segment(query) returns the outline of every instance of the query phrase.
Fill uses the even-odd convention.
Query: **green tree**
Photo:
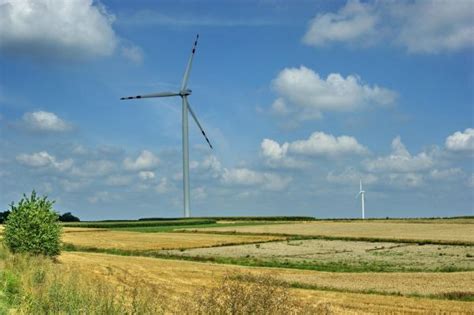
[[[61,236],[62,229],[58,222],[58,214],[53,211],[53,207],[54,201],[49,201],[46,196],[38,197],[34,190],[29,197],[24,194],[24,196],[17,205],[11,204],[10,214],[5,222],[4,241],[7,247],[14,253],[27,253],[35,255],[43,255],[53,257],[60,254]]]

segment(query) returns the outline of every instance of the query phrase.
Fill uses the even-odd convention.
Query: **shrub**
[[[244,273],[231,273],[224,276],[214,288],[199,290],[193,299],[187,301],[186,310],[184,313],[203,314],[291,314],[314,313],[310,309],[306,309],[307,305],[303,305],[296,300],[290,293],[289,287],[285,284],[268,275],[255,275]]]
[[[61,227],[58,223],[58,215],[53,211],[52,206],[55,201],[49,201],[46,196],[39,198],[34,190],[29,197],[25,196],[20,201],[16,207],[14,203],[11,204],[11,212],[6,221],[4,233],[4,241],[7,247],[14,253],[27,253],[35,255],[43,255],[53,257],[60,254],[60,245]]]

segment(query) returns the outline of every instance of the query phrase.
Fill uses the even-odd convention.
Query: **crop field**
[[[292,266],[296,268],[328,270],[336,268],[352,271],[420,271],[426,272],[464,270],[474,271],[474,247],[470,246],[435,245],[422,245],[406,243],[388,243],[329,240],[293,240],[262,244],[242,245],[208,248],[199,248],[182,251],[167,251],[171,254],[192,257],[215,257],[254,260],[264,265]]]
[[[135,292],[138,287],[141,291],[160,292],[170,305],[178,305],[183,301],[187,301],[229,274],[269,275],[290,290],[292,296],[302,303],[322,308],[326,314],[434,313],[474,314],[474,219],[460,219],[424,220],[310,221],[220,220],[208,223],[203,219],[197,224],[190,225],[167,221],[151,221],[152,225],[143,225],[133,222],[88,222],[81,226],[67,226],[63,228],[64,249],[55,266],[61,273],[77,275],[113,286],[120,292]]]
[[[373,239],[381,239],[403,241],[428,241],[444,243],[474,244],[474,220],[470,220],[469,223],[423,223],[400,222],[368,221],[364,222],[360,221],[353,221],[342,222],[334,221],[323,221],[255,226],[217,227],[200,229],[200,231],[260,234],[273,234],[330,237],[334,238]]]
[[[229,235],[196,234],[192,233],[139,233],[135,232],[110,230],[80,231],[76,230],[64,234],[62,239],[64,243],[71,244],[77,247],[112,249],[143,250],[178,249],[216,246],[230,244],[236,244],[262,242],[281,239],[281,237],[265,236]]]
[[[429,274],[424,280],[422,275],[418,278],[412,279],[405,274],[389,274],[387,280],[384,273],[373,277],[369,274],[342,275],[283,269],[279,270],[260,268],[253,268],[181,261],[177,260],[165,260],[153,258],[116,256],[104,254],[82,253],[66,253],[61,256],[60,261],[64,268],[88,274],[92,277],[99,277],[118,286],[133,284],[139,282],[145,286],[156,287],[177,299],[183,299],[197,289],[211,285],[215,279],[231,271],[258,273],[269,273],[292,283],[300,281],[312,282],[322,287],[329,285],[326,289],[292,289],[293,294],[314,304],[327,303],[332,306],[333,313],[345,313],[349,311],[359,314],[374,314],[384,312],[450,312],[467,313],[471,311],[472,304],[468,302],[418,298],[377,294],[363,294],[354,292],[377,288],[390,288],[395,291],[423,295],[446,292],[453,289],[472,290],[473,277],[466,278],[466,274],[461,273],[447,279],[445,275]]]

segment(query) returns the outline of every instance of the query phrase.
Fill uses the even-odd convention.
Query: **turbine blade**
[[[213,149],[213,147],[208,138],[206,134],[196,116],[194,112],[190,106],[189,101],[188,103],[187,97],[183,98],[185,99],[188,109],[192,116],[194,120],[198,126],[201,132],[211,149]]]
[[[197,44],[198,42],[199,34],[197,34],[196,39],[193,45],[191,54],[184,74],[182,83],[181,88],[181,90],[185,90],[186,89],[190,73],[192,66],[193,59],[196,49]]]
[[[359,196],[360,194],[361,196],[361,192],[359,192],[355,197],[356,200]]]
[[[120,98],[120,100],[126,100],[135,99],[148,98],[167,97],[175,96],[179,96],[181,94],[174,92],[159,92],[161,93],[157,93],[141,95],[125,97]]]

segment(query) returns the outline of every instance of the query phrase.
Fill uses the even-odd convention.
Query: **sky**
[[[200,35],[189,83],[190,103],[215,148],[211,150],[190,117],[191,216],[302,215],[323,218],[360,218],[359,179],[366,193],[366,217],[426,217],[474,215],[474,1],[283,1],[277,0],[229,1],[0,0],[0,211],[33,190],[54,200],[57,212],[72,212],[83,220],[179,217],[183,214],[180,98],[168,98],[121,101],[119,97],[164,91],[178,91],[196,34]]]

